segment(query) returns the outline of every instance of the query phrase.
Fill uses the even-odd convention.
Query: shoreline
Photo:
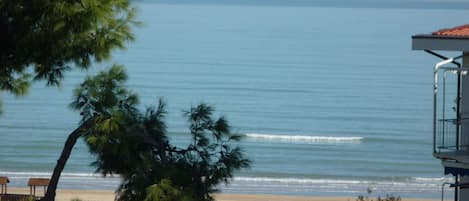
[[[314,196],[301,196],[279,195],[255,194],[217,194],[213,197],[215,197],[217,201],[355,201],[356,197]],[[58,189],[57,194],[56,201],[69,201],[75,198],[79,198],[83,201],[114,201],[114,192],[110,190],[86,190]],[[8,193],[15,194],[29,194],[29,188],[8,188]],[[436,199],[402,198],[402,201],[439,201]],[[41,188],[36,188],[36,195],[42,195],[43,191]]]

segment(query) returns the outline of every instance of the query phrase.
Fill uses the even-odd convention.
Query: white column
[[[461,99],[461,118],[464,119],[468,119],[467,121],[463,121],[461,127],[460,144],[463,145],[469,145],[469,75],[465,75],[467,76],[462,76]],[[460,191],[459,201],[468,201],[469,199],[469,189],[464,189]],[[463,60],[462,65],[465,68],[469,68],[469,52],[464,52]],[[460,181],[462,183],[469,183],[469,177],[465,176],[467,177],[462,177]],[[467,146],[462,149],[469,150]]]

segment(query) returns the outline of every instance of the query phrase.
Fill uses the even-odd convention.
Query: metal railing
[[[464,135],[460,134],[464,131],[460,129],[469,129],[469,119],[459,119],[461,120],[453,119],[440,119],[437,126],[435,142],[435,152],[438,153],[452,151],[464,150],[468,150],[469,146],[469,139]]]
[[[434,153],[438,153],[446,151],[459,150],[461,147],[461,139],[459,139],[461,131],[461,124],[459,120],[451,119],[446,119],[445,113],[446,109],[446,104],[445,100],[446,92],[446,72],[456,72],[458,77],[456,97],[457,104],[456,113],[459,114],[460,110],[459,106],[460,104],[459,98],[460,94],[460,79],[463,72],[467,73],[469,69],[465,68],[461,68],[461,65],[454,61],[464,56],[462,55],[452,58],[448,58],[435,64],[434,69],[434,73],[433,114],[433,147]],[[438,107],[439,103],[438,98],[438,92],[439,72],[441,70],[444,72],[443,77],[443,95],[442,114],[438,114]],[[444,66],[452,63],[457,65],[456,66],[450,67]]]

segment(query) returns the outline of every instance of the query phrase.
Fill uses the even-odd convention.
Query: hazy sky
[[[402,8],[413,8],[436,9],[469,9],[469,1],[465,0],[138,0],[136,1],[178,4],[225,4],[248,5],[278,5],[301,6],[317,6],[340,7],[379,7]]]

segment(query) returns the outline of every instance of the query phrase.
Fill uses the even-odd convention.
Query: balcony
[[[469,136],[465,135],[462,135],[462,133],[468,133],[460,129],[469,129],[469,119],[463,119],[459,120],[455,119],[441,119],[437,121],[436,130],[434,140],[434,151],[433,155],[437,158],[448,161],[453,161],[463,163],[469,163]]]

